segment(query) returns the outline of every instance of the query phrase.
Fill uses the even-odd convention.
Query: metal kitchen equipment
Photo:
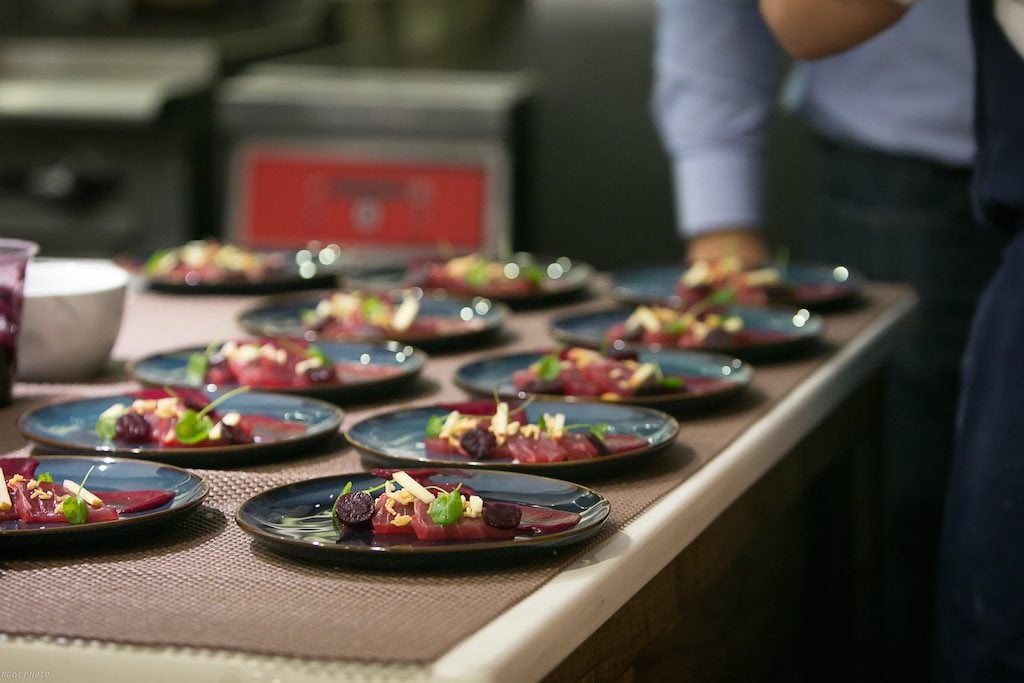
[[[257,246],[292,246],[316,240],[341,243],[368,263],[396,262],[416,253],[436,252],[439,245],[495,252],[500,244],[513,237],[515,176],[532,80],[524,71],[472,71],[370,68],[318,63],[314,54],[309,63],[261,63],[226,81],[219,93],[219,122],[228,142],[229,232],[232,238]]]
[[[41,1],[27,4],[0,25],[0,234],[39,241],[45,255],[108,256],[121,253],[145,254],[149,251],[219,230],[220,194],[214,172],[212,93],[221,77],[257,59],[310,47],[326,41],[328,4],[323,0],[253,1],[244,8],[237,3],[209,2],[185,12],[168,7],[141,12],[144,5],[161,3],[105,3],[106,15],[83,11],[63,15],[53,12],[70,5]]]

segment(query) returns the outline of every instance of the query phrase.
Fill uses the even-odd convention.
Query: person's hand
[[[745,268],[752,268],[769,260],[769,250],[762,238],[759,230],[752,228],[735,228],[706,233],[690,238],[687,249],[686,260],[691,262],[701,260],[714,260],[729,256],[738,257]]]

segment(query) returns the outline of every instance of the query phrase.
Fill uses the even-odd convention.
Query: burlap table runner
[[[295,459],[241,469],[201,472],[211,483],[212,493],[200,511],[152,537],[89,550],[41,552],[0,557],[0,576],[5,587],[5,618],[0,632],[145,644],[218,648],[253,653],[325,659],[418,663],[432,661],[552,578],[586,548],[602,542],[712,458],[876,316],[908,294],[904,287],[871,285],[866,306],[827,317],[826,343],[819,354],[796,361],[757,367],[753,389],[717,413],[685,419],[677,445],[631,472],[588,483],[609,497],[613,510],[605,530],[584,545],[523,563],[433,570],[370,570],[312,564],[271,554],[256,548],[232,520],[235,509],[246,497],[278,484],[361,469],[357,455],[339,437],[328,446]],[[233,314],[254,302],[237,298],[183,298],[135,292],[127,302],[125,323],[113,356],[120,359],[207,341],[238,332],[232,325]],[[457,355],[432,357],[421,381],[402,397],[347,412],[346,426],[369,414],[403,404],[452,399],[462,395],[449,381],[455,368],[474,357],[549,344],[546,325],[553,315],[607,305],[596,299],[570,308],[516,314],[499,346]],[[87,385],[18,384],[15,405],[0,411],[0,450],[22,450],[25,442],[13,430],[15,415],[33,404],[55,398],[114,393],[133,386],[115,366],[108,376]]]

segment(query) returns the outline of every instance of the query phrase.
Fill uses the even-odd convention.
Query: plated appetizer
[[[401,471],[373,470],[374,475],[389,477],[381,485],[361,490],[353,490],[352,482],[347,482],[332,507],[332,520],[340,538],[347,533],[371,531],[375,534],[413,535],[421,541],[511,540],[518,535],[537,535],[573,529],[580,520],[578,513],[496,501],[486,501],[464,482],[431,484],[429,478],[433,471]]]
[[[549,551],[590,537],[607,519],[611,507],[605,498],[591,489],[565,481],[520,473],[456,469],[384,469],[312,479],[274,488],[251,497],[240,506],[235,517],[242,529],[273,550],[316,560],[391,566],[398,570],[441,562],[479,560],[493,567],[494,558]]]
[[[709,297],[727,299],[731,304],[748,306],[783,305],[824,309],[855,302],[860,294],[862,279],[844,266],[811,265],[770,263],[756,268],[744,269],[735,257],[709,261],[697,261],[684,268],[677,266],[651,266],[622,270],[612,274],[612,296],[623,303],[663,305],[678,308],[687,308]]]
[[[282,253],[253,251],[234,244],[224,243],[214,239],[192,241],[180,246],[158,251],[151,255],[143,266],[143,272],[146,276],[168,282],[179,282],[183,284],[216,283],[235,281],[257,282],[272,274],[284,272],[286,262]]]
[[[240,386],[320,397],[331,400],[356,400],[383,393],[415,378],[423,368],[426,358],[424,353],[408,345],[393,342],[372,344],[358,343],[320,342],[315,344],[299,337],[244,339],[217,342],[204,348],[194,347],[156,354],[131,361],[127,367],[128,374],[137,381],[152,386],[184,386],[228,389]]]
[[[102,473],[93,480],[101,485],[93,491],[86,487],[95,469],[94,465],[79,482],[67,479],[57,484],[49,471],[37,471],[39,462],[36,458],[0,458],[0,523],[16,520],[26,525],[37,524],[78,524],[115,521],[123,514],[148,511],[165,505],[175,498],[174,491],[162,489],[102,491]]]
[[[764,305],[769,302],[771,293],[782,288],[782,280],[779,269],[774,267],[766,267],[746,270],[738,257],[724,257],[719,259],[696,261],[684,270],[677,283],[677,291],[682,303],[682,308],[688,308],[709,297],[726,291],[731,302],[745,305]]]
[[[251,333],[266,336],[302,336],[319,340],[372,342],[394,340],[426,348],[437,349],[479,341],[499,331],[508,311],[506,306],[484,298],[460,299],[437,295],[426,295],[414,288],[400,292],[381,294],[362,292],[331,292],[317,299],[293,297],[279,299],[246,311],[239,316],[239,324]]]
[[[703,310],[696,306],[686,311],[660,306],[640,306],[634,309],[612,309],[557,318],[551,322],[551,334],[562,343],[597,348],[611,347],[616,352],[627,349],[696,349],[727,353],[748,360],[771,360],[811,350],[824,333],[824,320],[804,309],[788,311],[784,309],[722,306],[709,299]]]
[[[672,444],[679,430],[678,422],[665,413],[647,408],[613,404],[535,400],[513,403],[502,401],[482,400],[398,410],[370,417],[351,426],[346,433],[348,440],[359,449],[365,459],[379,465],[424,466],[462,466],[535,472],[555,470],[593,471],[656,452]]]
[[[302,425],[263,416],[246,415],[233,411],[220,414],[215,407],[235,395],[249,389],[245,387],[222,395],[212,402],[202,393],[186,390],[149,390],[132,394],[135,398],[130,404],[115,403],[102,412],[96,422],[95,430],[100,439],[126,444],[148,444],[171,448],[188,447],[203,447],[254,443],[257,438],[254,429],[258,423],[272,421],[273,429],[301,433],[305,431]]]
[[[621,323],[612,326],[607,332],[606,341],[610,343],[622,341],[689,349],[710,347],[715,348],[730,347],[749,343],[752,339],[750,333],[745,331],[743,317],[734,313],[705,310],[697,311],[695,306],[686,311],[658,306],[639,306]]]
[[[640,362],[635,353],[612,357],[595,350],[575,346],[571,346],[543,356],[523,370],[517,371],[513,376],[514,388],[520,392],[536,394],[556,394],[581,397],[593,397],[611,401],[627,400],[635,397],[678,393],[684,389],[688,379],[678,375],[666,375],[657,361]]]
[[[314,445],[336,435],[343,413],[335,406],[307,397],[274,393],[250,392],[245,388],[221,394],[184,388],[145,390],[109,396],[61,401],[33,408],[19,416],[17,426],[22,435],[39,447],[53,451],[121,454],[189,466],[210,467],[254,462],[261,458],[307,451]]]
[[[525,404],[513,408],[505,401],[493,405],[493,414],[476,414],[477,409],[492,412],[487,402],[479,402],[483,405],[465,404],[442,417],[432,415],[425,426],[425,444],[428,452],[465,456],[474,460],[508,459],[516,463],[544,463],[588,459],[643,449],[649,445],[647,440],[634,434],[609,433],[609,425],[605,423],[584,424],[567,424],[565,414],[545,412],[533,423],[525,415]]]
[[[141,272],[151,288],[179,293],[258,293],[335,286],[342,267],[341,250],[337,245],[310,244],[308,249],[294,250],[255,250],[213,239],[192,241],[180,246],[157,251],[151,255],[141,267]]]
[[[187,365],[187,379],[194,384],[243,385],[272,388],[285,387],[307,387],[350,382],[358,382],[394,376],[400,372],[398,367],[357,362],[336,362],[319,347],[301,338],[263,338],[255,340],[230,340],[210,348],[205,352],[192,354]]]
[[[95,543],[105,538],[149,534],[155,526],[169,522],[198,507],[209,493],[209,485],[202,477],[192,472],[163,464],[130,459],[90,456],[43,455],[36,457],[0,458],[0,485],[11,502],[10,510],[0,501],[0,547],[7,549],[35,546],[49,551],[73,547],[72,543],[79,542],[88,550],[96,550]]]
[[[568,346],[548,351],[520,352],[473,361],[460,367],[454,377],[455,383],[469,392],[508,399],[522,399],[531,396],[579,401],[619,402],[656,406],[669,411],[707,408],[737,394],[752,382],[753,371],[749,365],[735,358],[704,352],[667,349],[633,349],[601,352],[580,346]]]

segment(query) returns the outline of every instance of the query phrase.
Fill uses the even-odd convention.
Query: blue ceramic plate
[[[155,524],[170,521],[197,507],[209,492],[209,484],[198,475],[175,467],[137,460],[102,457],[62,456],[39,456],[36,474],[50,472],[57,483],[69,479],[80,482],[91,467],[95,467],[87,483],[88,489],[100,495],[105,491],[116,491],[156,489],[173,491],[175,496],[173,500],[157,508],[135,513],[123,513],[118,520],[77,525],[63,524],[25,524],[19,521],[0,521],[0,548],[10,544],[37,544],[91,541],[102,536],[149,530]]]
[[[782,271],[781,277],[784,287],[768,292],[769,300],[772,304],[811,308],[816,310],[832,308],[847,304],[861,296],[863,279],[844,266],[804,265],[788,265]],[[630,304],[658,304],[670,306],[679,306],[681,302],[677,292],[677,284],[683,272],[682,267],[677,265],[668,265],[636,268],[614,272],[611,276],[613,288],[612,295],[616,300]]]
[[[112,405],[118,403],[130,404],[134,398],[128,394],[121,394],[59,402],[34,408],[18,417],[17,426],[22,435],[43,449],[55,451],[120,455],[190,467],[214,468],[231,465],[247,464],[308,451],[337,433],[343,417],[342,411],[333,405],[314,399],[289,395],[258,392],[251,392],[231,397],[218,407],[219,412],[236,411],[244,415],[265,416],[304,426],[302,433],[282,433],[273,429],[254,429],[259,441],[251,444],[235,444],[216,447],[163,447],[152,444],[122,444],[104,440],[95,433],[95,423],[101,413]],[[213,399],[218,392],[206,392]]]
[[[746,360],[767,360],[787,357],[812,350],[824,334],[824,321],[821,316],[809,313],[806,309],[792,310],[769,308],[735,307],[726,312],[731,315],[738,315],[742,318],[744,336],[740,341],[706,345],[699,350],[713,351],[735,355]],[[551,332],[555,339],[565,344],[599,348],[607,344],[606,337],[610,328],[625,321],[634,309],[619,308],[557,318],[551,322]],[[660,345],[616,342],[613,346],[617,349],[661,349]]]
[[[447,290],[442,287],[428,287],[425,273],[414,265],[409,267],[397,266],[373,268],[351,273],[348,281],[350,286],[376,290],[415,286],[455,296],[481,296],[500,301],[516,307],[538,306],[556,302],[582,293],[592,280],[595,271],[590,265],[563,257],[557,259],[524,253],[517,253],[508,261],[519,266],[525,263],[534,264],[544,269],[548,277],[534,290],[522,292],[502,292],[499,288],[473,287],[469,284],[457,290]]]
[[[548,400],[583,401],[655,406],[663,410],[709,407],[736,395],[751,383],[754,374],[751,366],[738,359],[710,353],[678,350],[639,350],[636,359],[639,363],[656,362],[665,376],[683,378],[684,389],[652,395],[641,395],[622,400],[609,401],[596,397],[579,397],[570,395],[537,393],[533,395]],[[467,391],[484,396],[493,396],[495,392],[502,398],[526,398],[526,392],[516,390],[513,379],[515,373],[526,369],[544,356],[544,352],[524,352],[483,359],[460,366],[454,377],[455,384]]]
[[[437,453],[426,449],[424,441],[427,422],[431,416],[445,417],[450,411],[449,407],[429,406],[400,410],[371,417],[358,422],[347,430],[346,436],[367,461],[387,467],[453,466],[541,473],[556,476],[571,472],[576,474],[602,470],[653,454],[670,446],[678,435],[679,425],[675,418],[654,409],[619,404],[553,401],[534,401],[525,409],[531,423],[544,413],[564,413],[567,424],[609,424],[609,433],[637,435],[648,443],[646,447],[620,453],[579,460],[544,463],[521,463],[509,458],[495,458],[475,460],[455,454]]]
[[[426,361],[426,354],[413,347],[395,342],[374,344],[318,342],[316,346],[336,364],[341,363],[359,364],[369,369],[394,370],[391,374],[377,376],[342,370],[344,380],[305,386],[269,386],[251,385],[253,389],[304,395],[337,402],[359,400],[380,395],[399,388],[415,379],[421,371]],[[128,375],[144,385],[160,387],[167,386],[200,386],[189,381],[187,375],[188,360],[193,354],[206,352],[206,347],[193,347],[152,355],[129,362],[126,367]],[[210,391],[231,389],[238,385],[219,385],[209,384],[205,386]]]
[[[345,256],[337,257],[337,251],[326,249],[319,253],[312,253],[308,250],[256,250],[261,253],[270,254],[281,259],[282,267],[269,272],[262,278],[251,280],[242,278],[200,279],[196,273],[187,279],[177,276],[167,276],[149,275],[140,269],[141,277],[149,288],[158,291],[176,294],[247,295],[267,294],[301,290],[322,289],[338,286],[345,266]]]
[[[471,488],[486,501],[508,502],[576,513],[581,517],[573,528],[541,535],[520,535],[511,540],[489,541],[420,541],[413,536],[347,532],[340,538],[333,528],[330,514],[334,501],[348,481],[354,490],[367,489],[383,483],[385,479],[370,473],[356,473],[320,478],[274,488],[256,495],[242,504],[235,515],[237,523],[259,542],[283,553],[330,561],[367,561],[387,564],[394,568],[412,567],[424,561],[475,557],[489,562],[497,555],[545,551],[579,542],[599,530],[611,511],[609,501],[598,493],[582,486],[549,478],[516,473],[460,469],[438,469],[429,477],[429,483],[461,483]]]
[[[480,342],[496,334],[510,311],[506,305],[481,298],[471,299],[460,299],[428,294],[422,297],[419,317],[440,319],[453,328],[441,332],[428,334],[389,334],[390,338],[396,341],[429,349],[434,349]],[[263,336],[304,336],[308,339],[320,338],[315,333],[304,330],[302,316],[304,312],[314,309],[322,297],[316,296],[282,298],[244,312],[239,317],[238,322],[248,332]],[[380,342],[388,340],[383,336],[371,338],[345,339],[330,339],[336,341]]]

